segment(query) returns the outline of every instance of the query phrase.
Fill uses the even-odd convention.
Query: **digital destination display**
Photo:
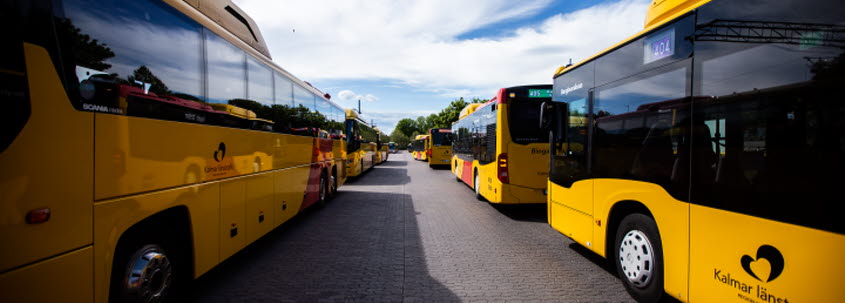
[[[644,65],[654,61],[674,55],[675,47],[675,33],[674,28],[651,35],[644,40]]]
[[[551,98],[552,96],[552,89],[529,89],[528,92],[528,97],[531,98]]]

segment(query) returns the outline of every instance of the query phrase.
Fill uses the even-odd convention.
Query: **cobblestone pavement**
[[[632,300],[605,261],[550,228],[546,222],[545,205],[527,206],[496,206],[475,200],[472,190],[455,179],[448,169],[431,170],[425,162],[415,161],[405,152],[391,155],[388,161],[341,187],[339,195],[325,207],[310,209],[246,248],[194,282],[187,296],[197,302],[404,302],[439,302],[462,301],[470,302],[529,301],[552,302],[620,302]]]

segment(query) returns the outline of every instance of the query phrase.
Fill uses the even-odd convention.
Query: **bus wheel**
[[[480,189],[479,184],[480,178],[477,172],[475,174],[473,188],[474,186],[475,195],[477,200],[478,199],[480,201],[484,201],[484,199],[483,197],[480,193]]]
[[[328,181],[325,173],[321,173],[318,194],[318,200],[317,202],[320,207],[325,206],[327,200],[328,190]]]
[[[149,244],[138,247],[131,255],[117,255],[115,265],[117,266],[113,272],[116,276],[113,283],[114,301],[127,302],[158,302],[165,301],[168,294],[172,287],[175,273],[170,259],[161,246],[154,244]]]
[[[616,249],[615,262],[618,274],[626,289],[633,298],[639,302],[658,302],[663,294],[663,271],[662,248],[657,227],[653,219],[643,214],[635,213],[624,218],[618,228],[616,235]]]
[[[330,178],[330,191],[329,193],[332,198],[337,195],[337,190],[338,188],[336,175],[333,173]]]

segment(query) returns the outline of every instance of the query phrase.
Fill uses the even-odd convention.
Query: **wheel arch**
[[[131,249],[131,245],[138,241],[143,241],[157,238],[164,243],[165,249],[171,249],[168,254],[176,257],[180,265],[178,269],[186,280],[192,279],[195,274],[194,253],[190,214],[187,205],[178,205],[151,215],[137,222],[122,232],[116,244],[111,260],[110,277],[105,281],[110,281],[110,285],[116,281],[115,272],[122,265],[115,264],[119,258],[118,254],[122,253],[124,249]],[[112,294],[112,286],[108,287],[110,298]]]
[[[634,200],[624,200],[613,204],[608,214],[606,226],[605,239],[605,256],[609,259],[614,256],[616,232],[622,220],[627,216],[631,214],[638,213],[642,214],[654,219],[652,212],[641,202]]]

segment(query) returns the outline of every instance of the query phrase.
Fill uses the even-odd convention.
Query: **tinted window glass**
[[[431,138],[433,146],[448,146],[452,144],[451,139],[451,130],[441,130],[435,129],[431,131]]]
[[[842,221],[836,212],[830,211],[836,205],[830,197],[836,197],[841,173],[845,168],[845,101],[839,91],[845,80],[845,57],[841,43],[833,40],[829,29],[843,26],[845,10],[840,1],[780,1],[776,2],[740,1],[715,1],[701,8],[696,34],[696,81],[693,93],[702,97],[695,100],[695,122],[703,139],[694,141],[692,201],[704,205],[840,233],[845,232]],[[719,35],[719,29],[742,26],[753,28],[770,27],[788,25],[801,29],[782,32],[744,32],[738,36]]]
[[[453,124],[452,132],[454,136],[453,147],[453,154],[466,161],[479,160],[480,163],[485,164],[495,161],[496,153],[495,147],[496,143],[496,137],[495,132],[497,115],[498,113],[497,104],[493,103],[480,107],[476,111]]]
[[[273,74],[270,68],[251,57],[248,57],[247,63],[248,79],[248,96],[249,100],[255,101],[267,106],[273,105],[274,96],[273,87]]]
[[[672,170],[689,159],[680,159],[679,145],[683,144],[682,127],[689,123],[688,116],[688,66],[689,60],[680,64],[676,64],[631,77],[595,89],[592,115],[595,120],[592,145],[592,176],[599,178],[619,178],[639,180],[660,184],[679,199],[687,200],[685,183],[688,176]],[[673,182],[679,186],[672,186]]]
[[[238,99],[244,99],[246,96],[246,72],[245,64],[246,54],[242,51],[227,41],[213,33],[206,31],[207,72],[208,84],[208,102],[213,103],[222,103],[227,104],[229,100]]]
[[[302,106],[310,111],[315,111],[314,97],[312,93],[306,89],[298,85],[293,85],[294,99],[294,105],[298,107],[298,106]]]
[[[596,85],[601,85],[618,80],[625,77],[674,62],[688,58],[693,50],[692,41],[686,38],[692,34],[694,26],[694,17],[692,15],[655,30],[641,38],[633,41],[596,60]]]
[[[508,124],[510,128],[510,132],[513,142],[518,144],[539,143],[548,143],[548,136],[539,129],[540,111],[540,107],[543,102],[551,101],[551,85],[545,86],[539,86],[512,88],[507,90],[505,94],[508,99],[507,104],[509,113]],[[510,94],[514,94],[513,98]]]
[[[28,15],[31,11],[18,7],[14,1],[0,2],[0,24],[6,31],[5,37],[0,42],[0,100],[3,104],[4,109],[0,114],[0,120],[4,121],[4,125],[0,130],[0,154],[9,146],[24,127],[30,115],[30,108],[28,94],[24,55],[23,49],[24,33],[29,29],[33,32],[39,32],[34,24],[28,24],[27,20],[35,20]],[[40,45],[44,46],[40,38],[34,39],[27,37],[30,42],[37,40]]]
[[[74,54],[76,80],[79,96],[70,96],[74,100],[78,100],[83,110],[203,123],[209,120],[210,107],[202,105],[202,43],[199,25],[162,3],[151,1],[110,1],[106,2],[73,0],[63,2],[66,20],[56,20],[57,31]],[[243,85],[243,78],[238,81]],[[126,102],[119,102],[124,97]]]
[[[588,99],[594,82],[594,63],[587,63],[554,79],[553,94],[553,101],[562,102],[566,108],[565,115],[557,118],[564,121],[565,129],[555,131],[564,133],[557,136],[551,150],[550,181],[563,186],[570,186],[574,182],[587,176],[588,172],[588,161],[587,154],[588,148],[587,139],[590,128]]]
[[[275,105],[282,105],[293,106],[293,83],[286,77],[281,74],[276,73],[274,77],[275,87]]]

